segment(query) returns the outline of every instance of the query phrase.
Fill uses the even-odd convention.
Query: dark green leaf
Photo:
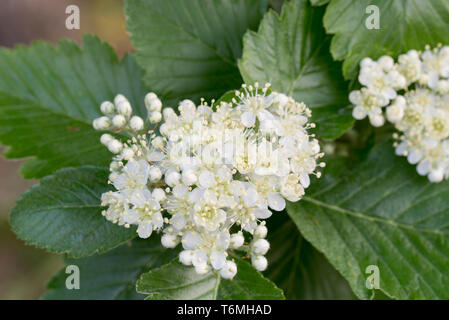
[[[267,0],[175,0],[168,1],[150,0],[127,0],[126,5],[127,27],[134,45],[137,49],[137,61],[146,71],[145,80],[154,91],[165,96],[164,102],[173,107],[177,101],[188,98],[197,101],[202,97],[206,99],[216,98],[222,95],[225,91],[239,87],[242,82],[236,62],[241,55],[242,47],[242,37],[247,29],[256,29],[267,7]]]
[[[103,252],[115,247],[124,242],[131,239],[135,236],[135,228],[126,228],[122,226],[118,226],[106,220],[101,214],[100,195],[108,190],[108,170],[96,167],[85,166],[83,167],[61,169],[52,175],[42,179],[40,185],[34,186],[24,193],[11,212],[10,221],[11,227],[18,237],[28,243],[55,253],[66,253],[74,257],[90,256],[96,252]]]
[[[135,284],[140,275],[143,273],[167,263],[176,256],[177,251],[162,247],[159,236],[153,235],[150,239],[146,240],[140,239],[136,239],[104,254],[80,259],[65,259],[66,265],[75,265],[79,267],[80,275],[80,288],[77,290],[70,290],[66,288],[66,280],[69,275],[65,273],[65,268],[52,278],[47,287],[47,291],[43,298],[46,299],[84,299],[88,300],[99,299],[144,299],[145,296],[136,292]]]
[[[269,265],[265,275],[279,286],[284,292],[287,299],[352,299],[354,296],[346,280],[334,269],[323,255],[319,252],[307,241],[302,237],[295,225],[286,214],[283,212],[274,214],[268,221],[269,232],[268,237],[271,247],[267,256]]]
[[[243,56],[239,63],[239,69],[246,83],[253,83],[257,81],[262,83],[270,82],[274,90],[282,92],[292,96],[298,101],[302,101],[312,109],[312,119],[317,125],[316,131],[323,139],[335,139],[352,126],[353,120],[348,108],[347,93],[347,86],[342,77],[339,64],[334,62],[329,52],[330,37],[326,36],[322,25],[323,7],[312,7],[307,0],[293,0],[284,4],[280,18],[275,11],[267,12],[257,32],[248,32],[244,38],[244,45]]]
[[[335,35],[332,41],[331,50],[333,57],[338,60],[345,60],[343,67],[345,77],[352,78],[356,76],[359,62],[365,57],[376,59],[383,55],[396,56],[411,49],[422,50],[426,44],[435,46],[439,43],[448,44],[449,40],[448,28],[449,24],[449,2],[445,0],[433,0],[429,1],[415,0],[334,0],[328,5],[324,19],[324,24],[327,32]],[[368,5],[376,5],[379,10],[379,29],[368,29],[365,22],[375,12],[367,10]]]
[[[319,6],[327,4],[330,0],[310,0],[311,4],[314,6]]]
[[[404,158],[396,156],[392,147],[384,144],[373,148],[366,160],[352,171],[341,167],[327,168],[324,178],[320,181],[313,181],[312,186],[303,199],[297,203],[288,205],[288,212],[300,230],[302,235],[324,254],[349,282],[355,293],[361,298],[368,298],[372,296],[372,291],[367,289],[365,283],[370,273],[366,273],[366,268],[371,265],[378,266],[380,275],[380,290],[391,297],[401,299],[449,299],[449,276],[447,272],[449,268],[449,181],[438,184],[429,183],[427,178],[418,176],[413,166],[409,165]]]
[[[143,100],[146,91],[141,82],[142,72],[129,55],[120,62],[111,47],[92,36],[85,36],[82,49],[72,42],[60,41],[56,47],[44,42],[37,42],[29,47],[18,46],[14,49],[0,49],[0,142],[11,147],[3,154],[8,158],[36,157],[22,168],[22,173],[28,178],[39,178],[49,174],[62,167],[85,165],[94,165],[105,166],[110,162],[111,155],[99,141],[101,133],[94,131],[91,124],[93,119],[101,115],[99,108],[102,101],[113,99],[116,94],[121,93],[128,97],[141,116],[144,110]]]

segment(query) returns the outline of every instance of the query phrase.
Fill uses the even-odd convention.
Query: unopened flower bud
[[[262,255],[256,255],[258,256],[253,256],[251,260],[252,264],[255,268],[257,270],[263,272],[261,271],[265,271],[268,265],[268,262],[266,258]]]
[[[179,257],[180,262],[185,265],[190,265],[192,264],[193,254],[193,250],[184,250],[180,252]]]
[[[164,234],[161,238],[161,243],[164,247],[169,248],[174,248],[179,242],[179,240],[177,236],[170,234]]]
[[[237,232],[239,233],[232,234],[230,238],[230,246],[234,249],[239,249],[244,243],[244,238],[241,232]]]
[[[110,141],[107,146],[110,152],[116,154],[120,153],[123,147],[123,144],[119,141],[116,139],[114,139]]]
[[[160,202],[166,199],[166,194],[164,190],[160,188],[154,188],[152,192],[152,196],[156,201]]]
[[[144,122],[142,118],[138,116],[134,116],[130,119],[129,124],[130,128],[134,131],[140,131],[142,130],[144,126]]]
[[[114,127],[118,129],[122,129],[126,124],[126,119],[123,115],[119,114],[117,115],[115,115],[112,119],[112,123]]]
[[[103,145],[107,146],[109,142],[113,139],[114,139],[112,135],[108,134],[103,134],[100,139],[100,141]]]
[[[260,225],[255,229],[254,234],[254,236],[258,238],[265,238],[267,234],[268,231],[266,226],[262,225]]]
[[[180,183],[181,176],[178,172],[174,171],[173,171],[169,173],[165,176],[165,181],[168,186],[173,187],[178,184]]]
[[[154,111],[160,112],[162,108],[162,103],[160,99],[153,93],[154,94],[150,93],[145,97],[145,105],[147,109],[148,113],[149,113],[156,112]]]
[[[237,267],[235,263],[235,262],[228,260],[225,263],[225,264],[221,270],[220,271],[220,276],[225,279],[231,279],[236,275],[237,271]]]
[[[121,101],[117,106],[117,112],[127,118],[129,118],[130,117],[132,113],[132,109],[131,105],[128,100],[123,100],[125,101]]]
[[[163,116],[165,120],[166,120],[172,117],[176,116],[176,114],[172,108],[164,108],[162,112],[163,112]]]
[[[99,131],[111,129],[111,121],[108,117],[104,116],[101,117],[97,118],[93,121],[93,125],[94,129]]]
[[[128,101],[125,96],[121,94],[117,94],[114,99],[114,103],[116,106],[120,103],[124,101]]]
[[[263,239],[259,239],[253,242],[251,247],[253,252],[257,255],[265,255],[269,249],[270,247],[269,243],[267,240]]]
[[[161,170],[157,167],[152,167],[149,172],[149,177],[151,182],[156,182],[160,180],[162,176],[162,174]]]
[[[157,112],[152,112],[149,117],[150,122],[154,124],[155,123],[156,123],[160,122],[162,118],[162,114],[160,112],[156,111]]]
[[[195,271],[198,273],[196,274],[202,275],[208,273],[210,271],[210,267],[206,264],[205,263],[203,264],[199,264],[195,266]]]
[[[114,104],[109,101],[105,101],[101,104],[100,108],[101,112],[106,115],[110,115],[114,114],[115,110],[115,108]]]
[[[197,181],[197,177],[193,170],[189,169],[190,170],[184,170],[182,174],[182,181],[185,185],[190,186],[196,183]]]

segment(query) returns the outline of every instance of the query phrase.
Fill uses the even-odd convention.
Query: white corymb
[[[449,46],[440,46],[433,49],[427,46],[423,53],[413,50],[399,56],[396,64],[391,57],[385,56],[376,61],[366,58],[361,61],[360,66],[359,82],[364,86],[359,90],[355,90],[350,93],[349,99],[354,106],[353,117],[360,120],[368,116],[372,126],[382,126],[385,122],[385,118],[394,125],[398,132],[395,136],[396,154],[407,157],[409,163],[417,166],[417,173],[426,177],[432,182],[439,182],[449,178],[449,153],[447,148],[449,141]]]
[[[102,205],[108,208],[102,213],[108,220],[126,227],[136,224],[139,237],[147,238],[155,231],[160,232],[162,246],[172,248],[180,244],[183,249],[179,255],[180,262],[186,265],[192,265],[199,274],[216,271],[224,278],[232,279],[237,274],[237,265],[232,259],[229,250],[246,253],[257,270],[264,271],[268,263],[265,256],[270,246],[266,239],[268,231],[265,222],[274,212],[284,210],[287,201],[297,201],[301,199],[310,183],[310,175],[321,176],[317,169],[325,165],[318,160],[324,156],[317,141],[307,131],[315,126],[307,121],[312,113],[306,106],[283,94],[271,91],[268,84],[261,88],[256,84],[252,86],[243,85],[231,101],[221,103],[212,107],[203,101],[199,106],[190,100],[181,100],[177,110],[164,107],[155,93],[148,93],[144,100],[147,111],[146,119],[135,115],[128,100],[122,95],[117,95],[113,102],[104,102],[100,108],[104,116],[94,121],[94,128],[100,130],[110,129],[115,132],[115,137],[107,133],[102,135],[101,141],[115,155],[110,165],[110,182],[116,190],[102,194]],[[381,65],[384,71],[392,68],[386,59]],[[118,140],[119,135],[126,137],[123,141]],[[155,133],[156,125],[160,134]]]

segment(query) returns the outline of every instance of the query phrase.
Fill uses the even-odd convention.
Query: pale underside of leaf
[[[209,300],[216,299],[222,300],[243,299],[262,299],[267,300],[280,299],[284,298],[282,291],[276,287],[273,283],[266,279],[250,265],[246,262],[241,260],[237,260],[238,272],[236,277],[232,280],[221,279],[218,274],[210,272],[205,275],[198,275],[192,266],[185,266],[175,260],[170,263],[158,269],[153,270],[143,275],[137,283],[137,291],[143,293],[150,295],[149,299],[176,299],[201,300],[205,299]]]

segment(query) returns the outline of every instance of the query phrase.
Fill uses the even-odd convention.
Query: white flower
[[[137,161],[131,160],[124,167],[120,174],[114,173],[110,175],[110,179],[116,189],[120,190],[125,189],[145,189],[147,185],[149,173],[150,166],[146,161],[142,160]]]
[[[373,126],[382,126],[386,119],[393,124],[398,131],[395,136],[396,155],[406,156],[409,163],[417,165],[416,169],[419,175],[427,176],[430,182],[439,182],[449,177],[449,154],[446,150],[445,146],[449,145],[449,78],[449,46],[439,47],[432,49],[427,45],[423,53],[413,50],[399,56],[398,63],[393,63],[392,57],[383,57],[376,61],[367,58],[362,60],[359,81],[364,87],[350,93],[349,98],[354,105],[353,116],[357,119],[362,119],[368,116]],[[292,190],[291,186],[280,192],[286,197]],[[386,106],[385,117],[383,111]]]
[[[304,189],[309,186],[311,173],[319,176],[318,168],[324,165],[316,161],[322,157],[318,140],[312,138],[307,131],[315,125],[307,122],[312,113],[306,106],[283,94],[269,91],[267,86],[260,88],[256,86],[243,86],[243,90],[238,92],[232,102],[224,102],[212,108],[204,102],[197,107],[192,100],[184,100],[179,103],[177,112],[170,108],[162,108],[162,104],[156,94],[150,93],[145,96],[145,104],[149,121],[145,122],[141,117],[134,116],[129,101],[122,95],[116,95],[113,103],[105,103],[100,107],[105,116],[94,121],[94,127],[114,129],[119,137],[122,131],[131,136],[125,143],[108,134],[102,135],[101,140],[115,155],[110,165],[111,172],[109,178],[116,191],[108,191],[102,195],[102,204],[108,208],[102,212],[106,219],[126,227],[137,224],[137,232],[140,238],[149,238],[155,230],[162,233],[161,242],[165,248],[175,248],[180,242],[184,250],[179,253],[180,263],[193,266],[198,274],[204,274],[215,270],[224,278],[232,279],[237,274],[237,265],[229,259],[229,249],[234,249],[248,253],[257,270],[265,270],[268,262],[263,255],[270,249],[266,238],[268,230],[263,220],[268,218],[276,211],[283,211],[287,201],[298,201],[304,194]],[[159,129],[161,136],[155,134],[156,125],[143,131],[145,124],[161,122]],[[389,61],[382,62],[382,69],[389,70]]]

